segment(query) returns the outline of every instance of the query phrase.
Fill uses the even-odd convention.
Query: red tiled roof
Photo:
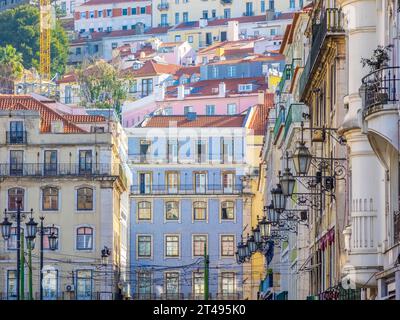
[[[287,13],[282,13],[276,16],[275,20],[289,20],[293,19],[293,18],[295,14],[295,12],[285,12]]]
[[[201,115],[197,115],[196,119],[192,120],[188,120],[186,116],[154,116],[148,119],[146,123],[145,121],[142,126],[145,127],[168,127],[172,126],[181,127],[193,127],[197,128],[202,127],[241,127],[243,126],[246,115],[235,115],[231,116],[227,115],[217,115],[211,116]]]
[[[56,81],[57,84],[66,83],[71,83],[76,82],[78,81],[77,74],[76,76],[75,72],[71,71],[71,72],[64,74],[62,78]]]
[[[181,67],[176,73],[175,71],[175,76],[180,77],[183,75],[187,75],[190,76],[194,74],[200,74],[200,67],[199,65],[197,66],[193,66]]]
[[[244,23],[257,22],[266,21],[266,16],[264,15],[259,15],[257,16],[246,16],[234,18],[218,19],[211,20],[207,21],[207,23],[206,27],[209,26],[219,26],[228,24],[229,21],[237,21],[240,23]],[[187,22],[183,22],[177,25],[174,29],[184,29],[188,28],[190,29],[195,28],[199,28],[199,25],[200,27],[199,21],[191,21]]]
[[[156,27],[149,29],[146,31],[145,30],[145,34],[160,34],[167,33],[169,29],[173,28],[169,26],[165,26],[167,27]]]
[[[106,120],[107,119],[103,116],[95,115],[76,115],[67,114],[63,115],[68,121],[75,123],[86,123],[101,122],[105,122]]]
[[[160,47],[173,47],[178,46],[184,43],[183,41],[178,41],[180,42],[164,42],[160,44]]]
[[[76,39],[75,39],[69,42],[72,44],[77,44],[84,43],[90,41],[97,41],[102,39],[106,37],[120,37],[127,36],[136,35],[136,31],[134,29],[130,29],[128,30],[116,30],[109,32],[104,31],[102,32],[95,31],[90,33],[89,37],[80,36]]]
[[[128,72],[135,76],[149,76],[163,74],[174,74],[180,67],[180,66],[172,64],[161,64],[156,62],[152,60],[149,60],[144,63],[144,66],[137,70],[134,70],[130,68],[124,70],[124,72]]]
[[[145,55],[145,57],[153,54],[157,51],[151,47],[144,47],[140,49],[134,53],[134,57],[136,58],[140,58],[142,51]]]
[[[264,104],[254,106],[255,110],[255,112],[252,118],[248,127],[253,130],[253,135],[264,135],[266,127],[268,122],[268,118],[269,110],[273,107],[274,103],[274,94],[272,93],[267,93],[265,96],[265,102]]]
[[[194,98],[200,96],[205,96],[218,95],[218,89],[221,82],[225,82],[227,96],[232,95],[239,94],[238,89],[239,84],[250,84],[250,83],[255,85],[252,91],[246,92],[239,92],[243,95],[248,94],[252,94],[256,93],[260,90],[266,90],[268,85],[266,82],[264,77],[256,77],[254,78],[243,78],[208,80],[199,81],[194,83],[185,84],[185,88],[193,88],[192,92],[189,94],[185,94],[185,98],[186,97]],[[177,86],[166,87],[166,97],[173,99],[177,97]]]
[[[207,65],[217,65],[232,64],[236,64],[249,62],[266,61],[277,61],[284,60],[284,56],[280,55],[269,55],[271,56],[257,54],[257,55],[250,56],[238,59],[224,60],[222,60],[210,63]]]
[[[150,2],[150,0],[90,0],[80,5],[83,6],[90,6],[106,4],[123,3],[127,3],[131,4],[134,2]]]
[[[37,100],[30,96],[16,95],[0,95],[0,110],[29,110],[38,111],[40,115],[41,122],[40,127],[40,132],[45,133],[51,132],[51,121],[59,121],[63,122],[64,128],[64,133],[82,133],[86,132],[86,131],[78,127],[62,115],[55,111],[45,104]]]

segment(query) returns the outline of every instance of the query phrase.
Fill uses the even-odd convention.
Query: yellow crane
[[[40,0],[40,71],[41,79],[47,81],[45,80],[50,80],[50,48],[51,26],[51,7],[50,0]]]

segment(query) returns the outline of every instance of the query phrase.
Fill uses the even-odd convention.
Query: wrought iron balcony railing
[[[241,294],[239,293],[217,293],[216,296],[216,300],[240,300],[241,298]]]
[[[254,16],[254,14],[255,16],[254,11],[247,11],[243,13],[243,16]]]
[[[161,293],[159,297],[160,300],[184,300],[184,294],[182,293]]]
[[[362,86],[360,91],[363,99],[363,103],[364,115],[383,109],[384,105],[391,104],[397,104],[399,101],[400,77],[399,79],[400,67],[385,67],[370,73],[362,79]]]
[[[0,166],[0,176],[7,177],[17,176],[26,177],[37,177],[66,176],[118,176],[120,173],[118,164],[112,164],[96,163],[81,165],[83,164],[67,163],[59,163],[55,164],[41,163],[2,163]]]
[[[158,4],[157,8],[158,8],[159,11],[168,10],[169,8],[169,3],[164,3],[166,2]]]
[[[133,300],[155,300],[157,299],[157,295],[154,293],[134,293],[132,297]]]
[[[400,243],[400,211],[394,211],[393,216],[393,240],[394,244]]]
[[[202,186],[197,187],[192,184],[181,184],[178,186],[170,187],[166,185],[150,185],[146,186],[142,185],[131,185],[131,194],[134,195],[237,195],[241,194],[245,192],[245,188],[241,185],[237,185],[233,186],[225,187],[221,184],[209,184]]]
[[[300,78],[299,85],[299,93],[301,97],[304,93],[306,88],[309,81],[310,76],[312,73],[316,64],[315,64],[319,56],[320,56],[322,47],[327,36],[342,35],[344,36],[344,20],[343,13],[340,9],[336,8],[326,8],[323,16],[320,23],[313,26],[312,37],[312,43],[310,51],[302,74]]]
[[[242,164],[246,163],[245,154],[241,152],[234,152],[232,153],[227,153],[223,154],[221,153],[215,154],[205,153],[192,155],[184,157],[180,155],[179,156],[175,155],[172,156],[165,153],[160,153],[156,154],[149,152],[145,154],[141,153],[140,154],[134,153],[129,154],[129,159],[132,163],[139,164],[165,163],[168,164],[214,164],[218,163],[223,164]]]
[[[304,113],[308,112],[308,108],[305,104],[299,103],[292,103],[290,106],[286,116],[284,137],[285,139],[293,123],[300,123],[303,119],[303,113]]]
[[[26,144],[27,142],[27,132],[25,131],[7,131],[6,134],[6,140],[7,144]]]

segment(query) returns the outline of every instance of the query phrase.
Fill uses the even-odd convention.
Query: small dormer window
[[[253,90],[253,88],[252,84],[239,84],[238,91],[241,92],[249,92]]]
[[[64,131],[64,125],[62,121],[52,121],[51,124],[51,132],[54,133],[63,133]]]

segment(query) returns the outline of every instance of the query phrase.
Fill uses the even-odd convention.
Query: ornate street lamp
[[[272,203],[268,206],[267,207],[267,219],[268,223],[273,225],[277,225],[279,221],[279,213],[274,207],[273,202],[270,202]]]
[[[243,262],[240,257],[239,254],[239,253],[237,250],[235,253],[235,256],[237,264],[239,264],[243,263]]]
[[[260,247],[262,243],[262,241],[259,225],[258,225],[252,230],[253,234],[254,240],[258,248],[259,247]]]
[[[290,168],[286,167],[284,172],[279,178],[279,183],[281,186],[283,195],[287,197],[289,197],[293,194],[296,180],[295,179],[292,174]]]
[[[284,211],[286,207],[286,198],[284,195],[280,184],[277,184],[276,188],[272,189],[271,191],[272,199],[274,206],[274,208],[278,213]]]
[[[244,262],[246,257],[247,251],[246,247],[248,247],[243,243],[243,239],[241,239],[237,246],[238,256],[240,261]]]
[[[260,221],[258,225],[260,230],[260,236],[265,239],[266,238],[269,236],[269,230],[270,226],[265,216],[264,216],[262,220]]]
[[[50,226],[50,233],[48,237],[49,245],[50,250],[55,251],[57,249],[58,245],[58,241],[57,228],[54,227],[54,224],[51,228]]]
[[[38,223],[34,221],[33,217],[31,216],[29,220],[26,224],[26,228],[27,232],[26,238],[30,241],[31,241],[32,243],[35,238],[37,233],[37,227]]]
[[[249,236],[251,237],[248,237],[247,241],[247,245],[249,254],[249,259],[251,255],[256,252],[257,248],[257,243],[256,243],[253,235]]]
[[[1,231],[3,239],[6,241],[10,238],[11,231],[11,227],[12,223],[9,221],[7,216],[5,216],[3,222],[1,224]]]
[[[102,265],[105,266],[108,264],[108,259],[111,253],[110,249],[106,246],[104,246],[104,247],[101,251],[101,257]]]
[[[299,175],[307,175],[311,164],[312,158],[312,156],[309,150],[306,146],[304,141],[300,141],[297,146],[295,151],[294,152],[292,157],[296,172]]]

